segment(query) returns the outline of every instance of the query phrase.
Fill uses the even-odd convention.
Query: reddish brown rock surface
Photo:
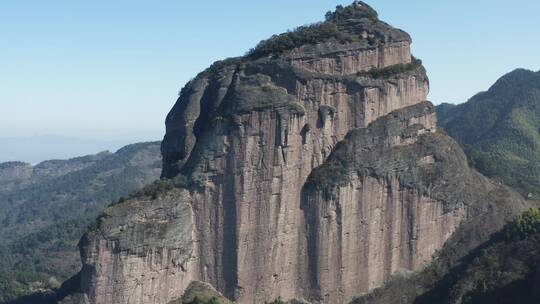
[[[468,193],[478,191],[459,181],[453,190],[464,195],[460,197],[444,192],[448,177],[471,182],[476,175],[469,169],[462,151],[437,128],[433,107],[426,101],[429,84],[424,68],[410,55],[410,36],[378,20],[375,12],[360,2],[327,17],[326,26],[339,32],[338,36],[272,53],[256,49],[248,56],[216,63],[187,84],[167,118],[167,132],[162,147],[164,159],[163,177],[170,179],[175,188],[149,197],[144,195],[110,207],[93,230],[81,242],[83,255],[82,290],[91,303],[166,303],[180,298],[192,280],[209,283],[225,296],[240,303],[260,303],[280,297],[284,299],[305,299],[316,302],[340,303],[383,284],[394,274],[422,269],[468,216]],[[354,147],[348,154],[338,149],[352,142]],[[494,186],[486,182],[478,187],[485,191]],[[339,163],[335,155],[349,155]]]

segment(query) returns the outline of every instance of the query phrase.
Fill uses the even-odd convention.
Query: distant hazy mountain
[[[479,93],[465,103],[458,105],[442,104],[437,107],[439,123],[445,130],[463,146],[472,164],[480,171],[487,176],[499,178],[507,184],[528,192],[540,194],[540,73],[522,69],[518,69],[501,77],[488,91]]]
[[[34,166],[23,162],[14,162],[0,163],[0,303],[31,292],[55,287],[58,283],[77,272],[80,268],[79,254],[76,245],[84,230],[106,206],[124,196],[159,178],[161,170],[161,160],[160,145],[157,141],[126,146],[115,153],[107,152],[65,160],[44,161]],[[40,152],[42,148],[38,145],[34,149]],[[66,139],[65,143],[74,142]]]
[[[21,137],[6,138],[8,137],[0,137],[0,162],[15,161],[23,161],[35,164],[45,160],[58,159],[66,159],[76,157],[83,155],[94,154],[103,151],[115,151],[128,144],[134,142],[127,139],[111,140],[101,140],[51,135],[45,136]]]

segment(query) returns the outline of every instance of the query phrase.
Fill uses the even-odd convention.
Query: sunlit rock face
[[[257,53],[216,63],[187,84],[166,120],[167,132],[162,147],[164,163],[162,176],[175,186],[151,195],[142,194],[108,208],[95,229],[88,232],[80,243],[83,260],[82,290],[89,303],[167,303],[180,298],[192,280],[209,283],[225,296],[240,303],[262,303],[274,299],[306,299],[314,302],[337,303],[348,301],[355,295],[383,285],[394,273],[422,269],[467,216],[467,208],[462,202],[437,194],[431,187],[456,174],[469,179],[470,173],[464,155],[454,143],[437,130],[433,106],[426,101],[429,85],[424,68],[410,54],[410,36],[377,19],[376,12],[360,2],[328,16],[326,22],[335,37],[301,45],[275,53]]]

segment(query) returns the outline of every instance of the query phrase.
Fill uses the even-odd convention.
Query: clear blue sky
[[[321,20],[325,12],[340,4],[348,4],[353,1],[274,0],[270,1],[209,1],[167,0],[159,1],[95,0],[91,1],[73,0],[2,0],[0,4],[0,136],[17,136],[50,134],[107,139],[127,138],[138,140],[162,137],[164,117],[173,104],[181,87],[191,78],[214,61],[227,57],[241,55],[260,40],[299,25]],[[428,70],[432,86],[430,98],[433,102],[463,102],[478,91],[485,90],[501,75],[517,67],[540,70],[540,0],[501,1],[497,0],[462,0],[450,1],[416,0],[406,1],[374,0],[366,1],[379,11],[381,19],[410,33],[413,37],[415,55],[423,60]]]

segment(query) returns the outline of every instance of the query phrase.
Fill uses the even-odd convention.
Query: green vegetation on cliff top
[[[407,40],[411,38],[403,32],[391,28],[383,22],[379,21],[376,11],[362,1],[356,1],[354,4],[344,7],[339,4],[334,12],[326,12],[325,21],[309,25],[301,26],[291,31],[277,35],[274,35],[268,39],[262,41],[247,53],[248,58],[258,58],[270,55],[278,55],[286,51],[291,50],[304,45],[312,45],[331,41],[339,43],[347,43],[360,41],[364,41],[369,45],[374,46],[380,43],[394,38]],[[367,38],[362,35],[363,30],[368,34]]]

